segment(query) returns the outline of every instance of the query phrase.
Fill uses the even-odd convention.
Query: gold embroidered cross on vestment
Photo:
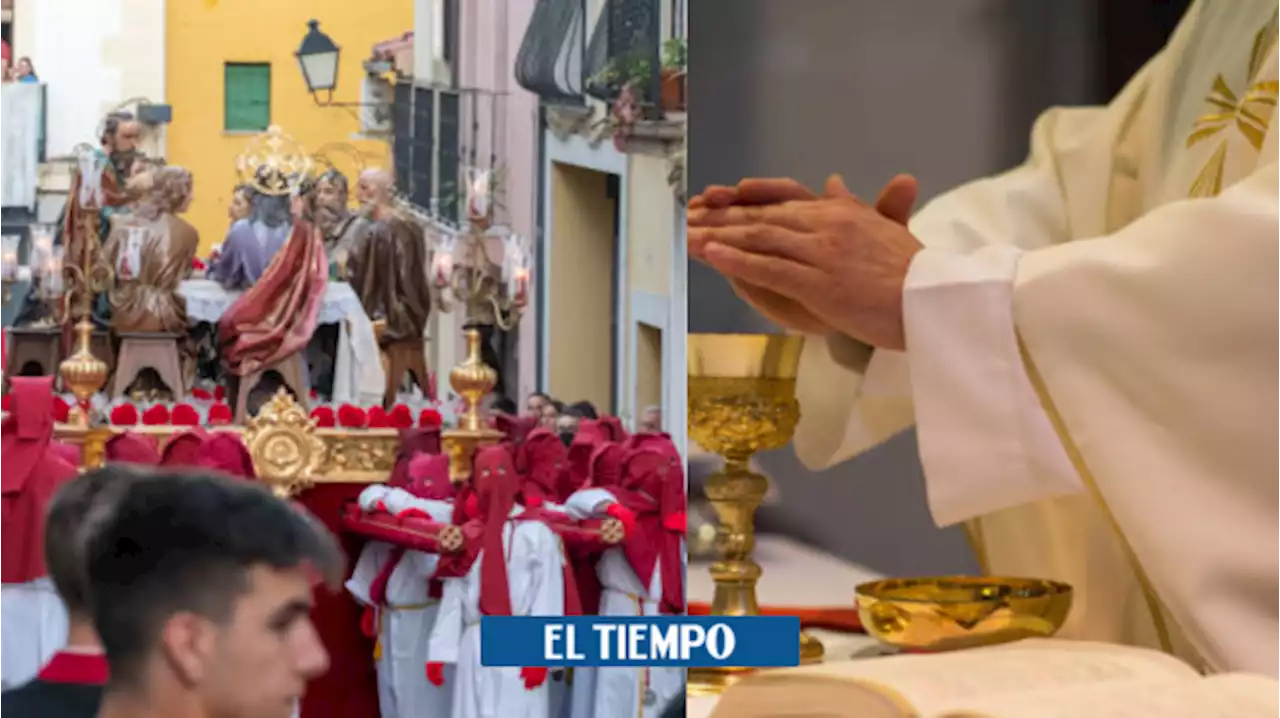
[[[1186,141],[1186,148],[1191,148],[1203,141],[1220,135],[1226,128],[1234,126],[1256,151],[1260,151],[1268,131],[1280,87],[1276,79],[1263,80],[1259,78],[1264,62],[1277,46],[1277,22],[1280,17],[1280,13],[1273,15],[1267,24],[1255,34],[1251,50],[1247,77],[1251,83],[1242,95],[1237,95],[1230,87],[1222,73],[1217,74],[1212,84],[1212,90],[1205,100],[1210,110],[1196,120]],[[1189,191],[1190,197],[1213,197],[1221,192],[1229,142],[1224,137],[1195,178]]]

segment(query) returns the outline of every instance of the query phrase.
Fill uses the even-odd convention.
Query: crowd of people
[[[513,417],[520,415],[524,422],[557,434],[568,445],[576,433],[582,420],[599,421],[601,417],[591,402],[583,400],[568,404],[542,392],[535,392],[528,395],[523,410],[512,400],[505,396],[495,395],[490,405],[491,410],[499,414]],[[661,407],[648,405],[641,413],[637,429],[643,433],[663,433]]]
[[[3,49],[2,66],[0,66],[2,81],[6,83],[13,82],[36,83],[40,82],[31,59],[25,56],[21,57],[14,63],[11,49],[7,41],[3,41]]]
[[[615,417],[580,418],[570,442],[532,416],[546,396],[530,397],[525,416],[495,415],[506,440],[477,452],[471,480],[453,484],[438,427],[405,431],[391,475],[340,506],[341,520],[319,515],[307,500],[281,501],[257,482],[252,459],[238,433],[188,430],[159,443],[150,435],[123,431],[107,441],[105,467],[80,474],[78,450],[53,439],[52,377],[15,377],[3,435],[4,501],[3,707],[11,716],[218,717],[353,716],[360,684],[333,685],[352,666],[378,675],[363,717],[500,716],[608,718],[674,716],[684,704],[682,669],[485,668],[479,658],[480,618],[497,615],[652,615],[684,613],[685,492],[683,462],[669,436],[654,432],[625,433]],[[343,595],[360,609],[359,629],[374,643],[369,653],[344,652],[318,607]],[[342,709],[303,700],[322,689],[345,694]]]

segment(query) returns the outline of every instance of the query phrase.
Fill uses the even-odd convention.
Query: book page
[[[957,701],[976,696],[989,697],[1111,681],[1192,681],[1200,677],[1193,669],[1174,658],[1155,651],[1108,644],[1046,639],[1032,639],[1008,645],[937,654],[896,656],[817,665],[772,673],[767,680],[785,682],[789,677],[834,678],[854,681],[873,688],[888,689],[909,701],[923,714],[958,707]]]
[[[1022,718],[1033,715],[1037,718],[1148,718],[1152,716],[1163,718],[1272,718],[1280,712],[1280,684],[1268,678],[1249,675],[1225,675],[1186,682],[1117,681],[1070,688],[1050,689],[1032,694],[990,699],[970,699],[962,703],[963,710],[936,711],[930,718]]]

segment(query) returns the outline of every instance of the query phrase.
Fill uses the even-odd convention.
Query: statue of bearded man
[[[385,321],[382,344],[407,339],[422,339],[431,309],[431,292],[427,265],[429,254],[422,227],[398,214],[393,206],[394,180],[386,170],[369,170],[362,174],[357,189],[368,221],[350,264],[351,285],[359,296],[370,319]]]
[[[63,211],[61,226],[66,261],[82,267],[90,265],[100,249],[100,237],[106,233],[110,217],[128,207],[136,197],[127,191],[126,184],[134,174],[134,165],[146,159],[138,148],[142,128],[130,112],[113,112],[105,118],[100,142],[106,161],[97,180],[101,189],[99,206],[92,208],[83,206],[79,196],[81,187],[86,180],[78,170],[73,178],[68,201]],[[83,224],[86,212],[98,212],[97,236],[90,236]]]
[[[330,260],[331,276],[336,279],[345,279],[347,274],[346,268],[350,257],[356,249],[367,225],[366,219],[349,209],[349,187],[347,177],[339,171],[332,169],[318,177],[315,188],[316,223],[323,235],[326,253]]]
[[[178,215],[189,209],[193,196],[193,179],[190,172],[179,166],[166,166],[138,175],[127,187],[141,196],[132,213],[113,216],[111,231],[104,249],[105,257],[115,269],[117,284],[111,295],[111,326],[117,332],[167,332],[183,334],[187,328],[186,302],[177,291],[181,281],[188,276],[199,244],[198,231]]]

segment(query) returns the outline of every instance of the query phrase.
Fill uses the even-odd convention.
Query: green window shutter
[[[224,78],[224,130],[229,131],[249,131],[258,132],[266,130],[270,124],[271,106],[270,101],[271,69],[269,64],[255,63],[226,63]]]

